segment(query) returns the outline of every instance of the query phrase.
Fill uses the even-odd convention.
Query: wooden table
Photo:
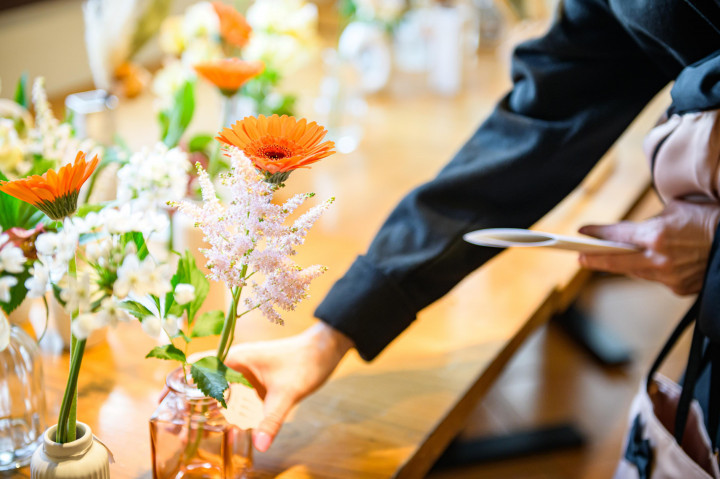
[[[321,390],[298,406],[268,453],[255,455],[257,477],[308,478],[421,478],[462,427],[465,419],[524,339],[555,312],[567,306],[583,277],[573,253],[516,249],[501,254],[456,287],[451,293],[422,312],[418,320],[374,362],[368,365],[352,352]],[[260,316],[250,315],[241,319],[236,335],[238,341],[272,338],[297,333],[313,323],[312,311],[335,280],[365,248],[393,205],[413,186],[432,177],[476,127],[508,85],[506,70],[488,55],[470,67],[465,91],[455,98],[442,98],[426,91],[422,78],[397,75],[389,92],[372,99],[365,123],[365,138],[356,152],[327,159],[310,170],[294,173],[286,193],[315,190],[319,198],[337,196],[337,202],[311,233],[298,259],[303,264],[319,263],[329,265],[330,271],[313,285],[311,298],[286,319],[286,327],[271,325]],[[78,416],[113,450],[117,461],[111,468],[114,479],[151,477],[148,423],[170,365],[163,361],[142,359],[154,343],[133,323],[109,332],[107,342],[87,350],[81,374]],[[611,222],[623,217],[648,187],[648,172],[639,148],[641,136],[659,113],[665,97],[645,114],[585,182],[537,226],[545,231],[572,234],[585,222]],[[149,97],[123,105],[118,115],[119,131],[136,147],[151,143],[155,137]],[[54,422],[67,371],[67,355],[44,357],[50,420]],[[219,115],[213,93],[206,90],[193,129],[211,131]],[[313,118],[310,107],[314,92],[304,88],[301,110]],[[316,85],[306,78],[296,85]],[[212,347],[207,340],[196,349]],[[317,74],[309,69],[307,78]]]

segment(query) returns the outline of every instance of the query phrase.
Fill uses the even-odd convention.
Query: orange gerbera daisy
[[[85,152],[79,151],[74,163],[65,165],[56,172],[51,169],[42,175],[35,175],[12,181],[0,181],[0,191],[37,207],[53,220],[59,220],[71,215],[76,211],[79,191],[81,187],[94,171],[98,163],[97,155],[89,164],[85,160]]]
[[[224,128],[216,139],[221,142],[239,148],[254,163],[255,167],[264,173],[267,180],[280,185],[296,168],[305,168],[309,165],[333,154],[334,143],[330,141],[321,142],[327,133],[326,129],[314,122],[308,124],[306,119],[297,120],[293,117],[273,115],[269,118],[262,115],[258,117],[247,117],[228,128]]]
[[[223,58],[225,59],[213,60],[199,63],[193,66],[196,72],[219,88],[224,95],[231,96],[235,94],[239,88],[252,78],[260,74],[264,69],[264,63],[260,61],[244,61],[237,58]]]
[[[249,39],[252,29],[243,15],[230,5],[215,0],[212,5],[220,21],[220,29],[221,37],[229,44],[238,47],[242,47],[246,45]]]

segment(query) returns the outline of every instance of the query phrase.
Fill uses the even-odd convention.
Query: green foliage
[[[215,311],[204,312],[196,321],[191,333],[191,337],[203,337],[217,335],[221,334],[224,324],[225,317],[223,312],[219,310],[213,310]]]
[[[29,109],[30,105],[30,99],[28,85],[28,73],[24,71],[18,81],[16,88],[14,97],[14,101],[18,104],[27,109]]]
[[[249,387],[252,387],[248,381],[239,373],[225,366],[217,357],[209,356],[201,359],[191,366],[191,374],[193,379],[202,392],[207,396],[212,397],[217,400],[225,407],[227,407],[224,396],[224,392],[228,389],[230,382],[244,384]]]
[[[213,135],[203,134],[197,134],[191,138],[188,144],[188,148],[190,153],[194,153],[198,152],[207,154],[212,143],[214,139]]]
[[[195,105],[194,90],[194,83],[187,81],[179,88],[175,96],[172,108],[168,111],[161,112],[158,116],[158,121],[160,122],[161,136],[163,142],[169,149],[177,146],[183,134],[193,117]]]
[[[33,206],[0,191],[0,226],[3,231],[15,227],[19,227],[27,230],[32,229],[44,218],[44,214]],[[6,181],[9,179],[0,171],[0,180]]]
[[[5,303],[0,302],[0,306],[7,316],[14,311],[23,301],[27,294],[27,289],[25,286],[25,281],[32,275],[26,270],[18,274],[12,274],[8,275],[17,278],[17,284],[10,289],[10,298],[9,302]]]
[[[167,314],[172,314],[176,316],[181,316],[183,310],[187,311],[188,321],[188,325],[192,325],[196,315],[203,303],[209,291],[209,282],[203,273],[197,266],[193,257],[189,251],[185,251],[178,262],[177,270],[171,280],[173,291],[178,284],[191,284],[195,289],[195,299],[189,303],[182,306],[174,302],[173,292],[172,291],[167,294],[165,300],[165,307]]]
[[[137,256],[139,260],[143,260],[149,253],[145,240],[141,232],[129,232],[125,233],[121,236],[121,244],[124,246],[131,242],[134,243],[137,249]]]
[[[166,360],[174,360],[182,362],[184,364],[187,362],[186,357],[183,351],[179,349],[172,344],[168,344],[163,346],[158,346],[154,348],[146,355],[146,358],[156,358]]]
[[[153,314],[149,309],[140,303],[136,301],[131,300],[127,300],[120,303],[120,307],[126,311],[133,316],[140,320],[144,318]]]

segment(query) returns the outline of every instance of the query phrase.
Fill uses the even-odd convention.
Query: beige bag
[[[704,364],[703,345],[704,337],[697,327],[695,331],[684,385],[687,389],[684,395],[682,386],[655,372],[687,327],[695,321],[699,307],[699,299],[686,315],[671,336],[650,370],[651,381],[644,380],[630,408],[628,432],[624,441],[622,457],[614,475],[614,479],[720,479],[717,457],[713,452],[712,442],[706,429],[701,408],[692,395],[697,377]],[[683,431],[682,441],[678,441],[676,431]]]

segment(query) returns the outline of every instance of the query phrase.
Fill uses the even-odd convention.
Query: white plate
[[[523,229],[507,228],[480,229],[466,234],[462,237],[467,242],[482,246],[501,247],[544,247],[588,253],[630,253],[640,251],[639,247],[629,244],[608,241],[591,238],[562,236],[550,233],[540,232]]]

